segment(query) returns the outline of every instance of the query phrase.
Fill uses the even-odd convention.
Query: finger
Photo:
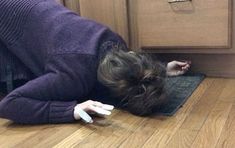
[[[181,66],[182,70],[189,69],[190,67],[190,65],[187,65],[182,67]]]
[[[182,75],[187,71],[179,71],[178,70],[177,75]]]
[[[191,66],[189,65],[185,65],[187,66],[183,66],[182,69],[187,69]]]
[[[104,115],[110,115],[111,113],[111,112],[106,110],[99,107],[96,107],[92,105],[88,107],[90,108],[89,109],[99,114]]]
[[[96,101],[94,101],[93,104],[94,106],[101,107],[103,106],[103,103]]]
[[[170,76],[178,76],[183,74],[183,71],[177,71],[170,73]]]
[[[188,64],[185,62],[176,61],[176,64],[180,66],[184,66]]]
[[[190,64],[185,64],[187,65],[183,66],[184,67],[190,67]]]
[[[106,110],[113,110],[114,108],[114,106],[112,105],[104,104],[100,102],[96,101],[94,101],[94,106],[99,107]]]
[[[188,70],[188,68],[184,69],[182,70],[185,74]]]
[[[184,68],[181,70],[186,71],[190,70],[188,69],[190,68]]]
[[[114,109],[114,106],[112,105],[104,104],[102,107],[103,109],[108,110],[110,111]]]

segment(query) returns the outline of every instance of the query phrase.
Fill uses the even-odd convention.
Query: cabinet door
[[[126,0],[80,0],[80,12],[81,16],[89,18],[94,20],[98,22],[108,26],[114,31],[120,34],[128,44],[129,41],[127,13],[127,4]]]
[[[229,48],[231,43],[231,15],[232,11],[231,7],[231,0],[182,0],[186,2],[174,2],[176,0],[129,0],[130,16],[131,40],[132,47],[135,48],[181,48]],[[169,3],[169,1],[173,1],[174,3]]]

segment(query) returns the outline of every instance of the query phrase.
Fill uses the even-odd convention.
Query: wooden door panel
[[[130,8],[129,14],[130,13],[131,24],[130,28],[132,29],[132,46],[136,48],[174,48],[178,47],[197,48],[229,48],[231,44],[231,15],[232,11],[231,0],[194,0],[186,2],[182,2],[170,3],[166,0],[130,0],[129,6]]]
[[[109,27],[115,32],[116,32],[122,36],[127,43],[128,45],[129,41],[128,25],[127,10],[127,0],[80,0],[80,12],[81,16],[86,17],[90,19],[92,19]]]
[[[64,0],[64,6],[68,8],[78,14],[80,14],[80,7],[79,0]]]

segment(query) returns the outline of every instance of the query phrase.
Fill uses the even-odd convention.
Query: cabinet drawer
[[[183,2],[168,3],[168,0],[129,0],[130,23],[132,43],[132,47],[137,48],[206,48],[229,48],[231,43],[231,31],[232,24],[231,17],[232,11],[231,0],[194,0]]]

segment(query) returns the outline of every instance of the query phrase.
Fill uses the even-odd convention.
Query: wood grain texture
[[[80,14],[80,5],[79,0],[64,0],[64,2],[63,2],[65,7],[66,7],[75,12],[78,14]]]
[[[213,83],[211,85],[203,95],[201,98],[194,107],[190,113],[190,116],[187,117],[181,126],[182,129],[198,130],[201,129],[201,128],[215,104],[218,99],[218,97],[222,92],[223,88],[225,87],[226,81],[223,79],[214,79]]]
[[[234,147],[235,143],[234,137],[235,135],[235,125],[234,127],[235,123],[235,106],[234,103],[230,112],[227,120],[224,127],[223,126],[223,130],[216,146],[216,148],[230,148]]]
[[[80,147],[85,147],[83,148],[90,147],[97,147],[101,148],[118,147],[124,140],[128,138],[130,134],[134,132],[139,126],[143,120],[143,118],[139,117],[134,117],[133,119],[133,116],[126,112],[122,112],[116,116],[112,123],[113,124],[108,127],[107,127],[105,131],[99,131],[99,133],[95,133],[96,135],[99,134],[93,139],[91,138],[86,139],[90,142],[89,144],[85,144],[85,146],[81,145],[77,146]],[[123,120],[125,120],[125,123],[122,123]],[[96,139],[98,140],[96,141],[94,141],[94,139]]]
[[[33,135],[26,139],[21,141],[21,142],[16,145],[18,147],[27,147],[30,145],[32,145],[36,148],[46,147],[50,148],[62,141],[64,139],[71,135],[78,130],[82,128],[82,126],[80,125],[67,125],[63,124],[65,125],[53,125],[44,129],[42,129]],[[61,136],[58,136],[59,135]]]
[[[195,138],[197,135],[198,131],[194,130],[180,129],[179,129],[174,135],[169,142],[166,147],[169,148],[190,148],[191,146],[191,145],[195,139]]]
[[[213,108],[206,120],[199,132],[195,140],[192,145],[193,148],[213,148],[215,147],[217,143],[223,128],[228,117],[228,115],[231,109],[232,105],[231,103],[220,101],[219,100]]]
[[[199,87],[193,94],[190,98],[184,105],[184,107],[179,110],[175,115],[175,116],[168,118],[165,119],[167,120],[162,120],[162,122],[158,130],[156,130],[154,134],[144,143],[143,147],[147,148],[148,147],[166,147],[169,142],[174,135],[180,128],[183,123],[187,117],[191,115],[192,114],[190,114],[195,105],[202,97],[203,93],[210,85],[210,80],[208,81],[204,81]],[[209,82],[209,86],[208,84]]]
[[[185,3],[173,3],[171,4],[166,1],[149,0],[146,4],[146,0],[130,0],[129,4],[131,7],[129,13],[133,13],[131,18],[133,22],[130,27],[137,26],[137,30],[133,30],[138,32],[138,36],[131,36],[138,39],[138,48],[151,48],[153,47],[158,48],[162,48],[164,47],[169,48],[173,47],[190,48],[197,48],[195,47],[204,48],[226,48],[230,47],[231,35],[230,30],[231,24],[231,13],[230,0],[220,1],[206,1],[202,0],[183,2]]]
[[[69,124],[47,125],[39,125],[31,126],[14,124],[8,120],[0,119],[0,147],[9,147],[29,148],[27,147],[49,148],[53,147],[58,148],[82,147],[91,148],[99,147],[102,148],[118,147],[127,148],[133,147],[138,148],[146,147],[167,148],[187,148],[191,147],[216,148],[222,148],[220,147],[230,148],[234,147],[235,125],[235,96],[234,91],[235,87],[235,79],[210,78],[206,78],[200,85],[180,110],[173,117],[154,116],[145,118],[132,115],[129,113],[119,110],[115,110],[112,115],[105,119],[99,118],[95,118],[96,124],[85,124],[80,122]]]
[[[80,0],[80,9],[81,16],[89,18],[108,26],[109,27],[114,31],[121,35],[123,37],[127,44],[129,43],[128,23],[127,12],[127,5],[126,0]]]

